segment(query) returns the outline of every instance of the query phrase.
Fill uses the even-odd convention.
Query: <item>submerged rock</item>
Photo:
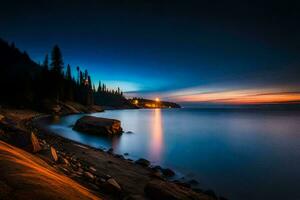
[[[92,134],[107,135],[117,135],[122,133],[121,122],[118,120],[113,119],[101,118],[90,116],[85,116],[76,121],[76,122],[73,129],[76,130]]]
[[[126,134],[133,134],[133,132],[131,131],[127,131]]]
[[[192,179],[188,181],[189,184],[194,185],[198,185],[199,183],[197,180],[193,179]]]

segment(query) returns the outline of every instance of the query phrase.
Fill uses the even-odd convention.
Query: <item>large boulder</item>
[[[85,116],[77,120],[74,126],[74,130],[76,130],[84,132],[93,134],[106,135],[114,135],[121,134],[122,132],[121,123],[119,120],[103,118],[96,117],[90,116]]]

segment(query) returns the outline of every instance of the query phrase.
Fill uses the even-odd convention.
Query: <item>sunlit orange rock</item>
[[[35,153],[41,150],[41,147],[38,140],[36,136],[32,131],[31,133],[31,139],[32,147],[32,151]]]
[[[100,198],[93,194],[87,189],[69,178],[57,172],[55,169],[39,158],[25,151],[1,141],[0,142],[0,193],[0,199],[34,199],[38,200],[40,199],[81,200],[96,200]]]
[[[58,160],[58,156],[56,151],[55,148],[52,147],[50,148],[51,152],[52,158],[56,163]]]

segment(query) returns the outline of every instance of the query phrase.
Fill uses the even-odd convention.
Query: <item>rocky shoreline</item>
[[[184,182],[177,180],[171,182],[168,178],[174,176],[174,172],[170,169],[164,169],[159,166],[152,166],[150,162],[144,159],[140,159],[136,161],[127,159],[122,155],[114,154],[113,149],[106,151],[102,149],[98,149],[69,140],[47,130],[44,125],[45,120],[51,119],[51,116],[42,115],[38,113],[26,119],[21,120],[18,124],[29,132],[35,135],[41,150],[38,150],[35,155],[45,161],[66,176],[69,177],[99,196],[100,198],[107,199],[164,199],[204,199],[202,200],[225,199],[221,197],[217,198],[215,194],[211,191],[203,191],[199,189],[192,189],[191,185],[196,185],[198,181],[192,180],[188,182]]]

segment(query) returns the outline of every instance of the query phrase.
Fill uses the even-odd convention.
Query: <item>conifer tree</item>
[[[71,72],[71,68],[69,64],[67,65],[66,78],[67,80],[71,80],[72,78]]]
[[[43,67],[47,72],[48,70],[49,64],[48,55],[47,53],[45,56],[45,58],[43,62]]]
[[[56,45],[55,45],[52,51],[51,56],[51,63],[52,81],[52,92],[57,101],[64,97],[63,89],[64,87],[63,82],[64,84],[63,77],[63,71],[62,73],[63,67],[63,60],[61,52],[58,46]]]
[[[101,80],[100,82],[99,80],[98,89],[97,87],[97,91],[99,94],[102,90]]]
[[[53,48],[51,56],[51,68],[52,66],[51,70],[57,74],[62,74],[63,64],[63,60],[62,55],[60,49],[56,44]]]

